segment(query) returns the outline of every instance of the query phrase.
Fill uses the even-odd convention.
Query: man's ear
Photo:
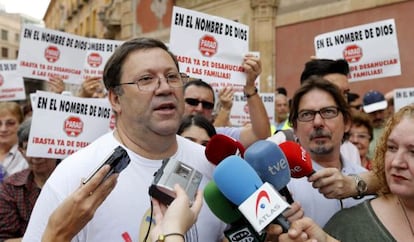
[[[108,92],[108,98],[112,108],[114,112],[119,114],[121,111],[121,106],[119,100],[119,95],[115,93],[115,91],[112,87]]]

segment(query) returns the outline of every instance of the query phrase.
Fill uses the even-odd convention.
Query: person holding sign
[[[116,186],[95,212],[92,218],[73,239],[79,241],[153,241],[148,237],[155,225],[150,196],[147,192],[154,178],[154,173],[162,166],[163,160],[169,158],[179,160],[203,174],[199,189],[203,189],[212,175],[212,167],[204,156],[204,147],[176,134],[184,112],[183,86],[186,81],[186,76],[180,73],[178,64],[175,57],[161,41],[148,38],[137,38],[125,42],[117,48],[106,64],[103,79],[108,92],[108,98],[115,114],[116,128],[65,159],[50,177],[42,190],[31,216],[23,241],[39,241],[47,225],[49,217],[56,208],[79,187],[80,181],[98,167],[116,147],[121,146],[126,150],[131,160],[128,166],[119,173]],[[187,241],[211,242],[223,240],[226,226],[209,210],[208,206],[202,206],[195,226],[191,227],[185,236]],[[161,231],[171,233],[180,233],[184,231]]]
[[[246,83],[244,87],[244,91],[250,115],[250,124],[242,127],[216,127],[217,133],[224,134],[234,138],[242,143],[244,147],[247,147],[259,139],[266,139],[270,134],[270,123],[262,100],[258,94],[258,90],[255,86],[255,81],[257,77],[261,72],[261,62],[259,58],[254,55],[249,54],[244,57],[242,65],[246,74]],[[185,115],[199,114],[204,116],[213,123],[214,92],[211,86],[207,83],[200,80],[195,81],[191,81],[186,84],[184,88],[185,108]]]

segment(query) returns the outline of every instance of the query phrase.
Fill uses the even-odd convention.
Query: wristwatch
[[[367,190],[367,184],[359,175],[355,174],[350,174],[348,175],[354,177],[356,190],[358,194],[357,196],[353,196],[354,199],[359,199],[363,198],[365,193]]]

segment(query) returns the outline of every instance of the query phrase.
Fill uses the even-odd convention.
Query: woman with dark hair
[[[213,125],[204,117],[200,115],[190,115],[183,118],[181,123],[177,132],[177,134],[191,140],[196,143],[206,146],[211,137],[217,133]]]

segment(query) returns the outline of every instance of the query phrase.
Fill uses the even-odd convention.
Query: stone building
[[[398,40],[400,47],[401,67],[403,72],[401,76],[356,82],[351,84],[351,90],[361,94],[374,87],[381,91],[386,92],[394,88],[408,87],[413,84],[410,77],[414,75],[414,69],[410,68],[414,63],[413,48],[410,41],[414,38],[414,32],[410,29],[411,16],[414,11],[414,1],[406,0],[290,0],[157,0],[52,0],[44,17],[46,27],[80,35],[99,38],[119,39],[123,40],[140,36],[155,37],[167,42],[169,38],[169,29],[173,5],[227,18],[248,25],[250,29],[250,50],[259,51],[263,64],[260,87],[262,91],[272,92],[276,86],[285,86],[290,96],[299,85],[299,76],[305,62],[314,54],[313,45],[313,38],[319,34],[340,29],[391,18],[395,19],[398,30]],[[381,85],[376,84],[381,81]]]

